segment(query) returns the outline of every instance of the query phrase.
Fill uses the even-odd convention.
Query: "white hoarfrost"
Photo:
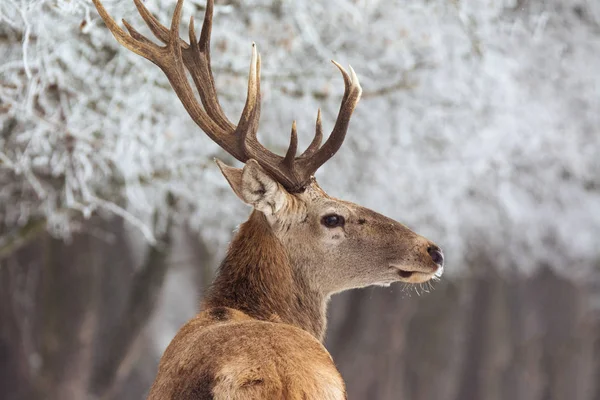
[[[329,59],[355,67],[364,90],[343,149],[318,173],[319,182],[331,194],[361,203],[406,223],[445,247],[449,274],[460,270],[466,262],[485,268],[487,262],[528,272],[538,265],[551,265],[572,276],[584,276],[600,264],[600,6],[594,1],[392,1],[253,1],[217,3],[213,34],[213,64],[222,103],[234,123],[243,107],[251,41],[255,41],[263,58],[263,112],[259,137],[269,148],[282,153],[288,144],[291,121],[297,119],[301,146],[311,141],[317,108],[322,107],[325,128],[333,126],[344,84]],[[33,217],[45,217],[53,233],[66,236],[80,217],[104,210],[124,216],[151,240],[154,234],[148,222],[153,213],[167,214],[168,192],[178,200],[176,215],[186,220],[221,250],[247,212],[227,187],[211,159],[216,156],[231,161],[189,119],[159,68],[118,46],[88,0],[2,0],[0,8],[0,223],[12,228],[24,224]],[[137,27],[144,26],[131,1],[105,0],[106,7],[116,20],[125,17]],[[146,1],[147,6],[168,25],[175,1]],[[191,14],[201,21],[205,2],[186,0],[181,34]]]

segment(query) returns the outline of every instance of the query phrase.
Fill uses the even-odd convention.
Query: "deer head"
[[[398,281],[414,283],[421,283],[441,274],[443,259],[441,251],[436,245],[397,222],[373,211],[355,204],[328,196],[318,185],[314,179],[307,184],[302,192],[292,193],[263,169],[257,161],[249,159],[243,169],[232,168],[218,161],[219,167],[240,199],[261,213],[273,233],[282,244],[293,266],[304,274],[312,287],[323,293],[330,294],[347,289],[374,285],[387,285]]]
[[[362,90],[355,72],[350,68],[349,74],[341,65],[334,63],[343,76],[345,88],[339,113],[332,132],[326,142],[321,145],[323,135],[320,111],[317,116],[314,140],[302,154],[297,155],[297,131],[293,122],[289,148],[283,157],[266,149],[257,139],[258,124],[260,116],[260,57],[253,43],[246,104],[236,126],[224,114],[218,100],[210,64],[210,37],[212,21],[213,1],[208,1],[202,30],[198,41],[192,18],[189,29],[189,44],[178,35],[183,0],[178,0],[170,29],[160,24],[139,0],[133,0],[142,17],[152,32],[165,46],[158,46],[140,34],[125,21],[126,32],[111,18],[98,0],[93,0],[102,18],[117,40],[128,49],[148,59],[162,69],[189,115],[205,133],[231,155],[246,165],[240,169],[216,162],[235,193],[242,201],[254,207],[254,218],[265,224],[283,249],[296,274],[300,274],[311,288],[327,296],[343,290],[376,284],[387,285],[395,282],[422,283],[440,275],[443,267],[443,254],[438,246],[399,223],[364,207],[328,196],[318,185],[313,176],[318,169],[338,151],[344,140],[352,113],[359,100]],[[187,72],[191,77],[201,98],[199,103],[187,78]]]

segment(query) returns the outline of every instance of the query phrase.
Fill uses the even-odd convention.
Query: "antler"
[[[139,0],[133,0],[139,13],[153,33],[165,46],[158,46],[142,35],[123,19],[123,23],[129,33],[125,32],[109,15],[99,0],[93,0],[95,6],[110,31],[121,45],[156,64],[165,74],[187,112],[200,128],[221,147],[241,162],[254,159],[289,191],[294,192],[302,191],[310,181],[311,176],[338,151],[344,140],[352,113],[359,100],[362,90],[354,70],[350,66],[350,74],[340,65],[333,61],[341,72],[344,80],[345,90],[340,109],[333,131],[325,144],[321,147],[322,135],[321,113],[318,111],[315,137],[304,153],[297,157],[297,135],[295,121],[292,126],[290,145],[284,157],[275,154],[266,149],[256,138],[260,115],[260,57],[253,42],[248,84],[247,99],[241,116],[236,127],[225,115],[218,100],[210,62],[210,40],[214,4],[213,0],[208,0],[199,41],[196,37],[193,18],[190,19],[189,34],[189,44],[178,36],[183,0],[178,0],[169,29],[162,25]],[[190,74],[199,94],[202,106],[197,101],[186,75],[186,69]]]

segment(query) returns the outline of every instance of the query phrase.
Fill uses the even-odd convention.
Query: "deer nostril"
[[[427,252],[431,257],[434,263],[440,266],[444,266],[444,257],[442,252],[440,248],[434,245],[427,247]]]

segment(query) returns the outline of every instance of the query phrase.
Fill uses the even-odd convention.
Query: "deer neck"
[[[247,222],[241,225],[239,230],[233,239],[215,280],[208,292],[205,302],[205,308],[224,306],[239,310],[258,320],[279,321],[296,326],[307,331],[322,341],[324,336],[326,325],[326,307],[329,296],[311,288],[307,280],[302,275],[299,268],[293,268],[285,249],[279,240],[273,233],[266,219],[262,213],[254,211]]]

